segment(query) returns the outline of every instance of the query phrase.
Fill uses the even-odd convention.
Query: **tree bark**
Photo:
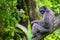
[[[28,4],[27,2],[28,8],[28,14],[30,21],[39,19],[38,16],[38,14],[36,10],[36,1],[34,0],[28,0]]]

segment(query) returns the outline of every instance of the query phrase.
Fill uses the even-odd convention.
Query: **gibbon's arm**
[[[35,20],[30,23],[32,24],[37,23],[41,21],[39,20]]]

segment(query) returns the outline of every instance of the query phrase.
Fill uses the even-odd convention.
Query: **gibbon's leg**
[[[50,30],[49,29],[45,29],[45,28],[35,23],[34,23],[32,27],[33,36],[32,34],[33,38],[34,36],[38,36],[38,31],[40,33],[49,32]]]

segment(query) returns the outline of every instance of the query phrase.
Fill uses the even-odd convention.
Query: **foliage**
[[[6,40],[22,40],[23,38],[22,39],[20,33],[25,34],[23,33],[27,31],[23,30],[25,31],[23,32],[20,30],[16,28],[16,24],[19,23],[20,20],[26,21],[25,20],[29,17],[25,15],[25,11],[27,11],[27,5],[25,1],[26,0],[18,0],[20,2],[24,1],[23,2],[24,5],[23,6],[24,8],[19,11],[18,10],[16,7],[17,3],[18,5],[17,1],[17,0],[0,0],[0,22],[2,22],[2,25],[0,29],[0,39],[1,37],[4,38]],[[60,1],[58,0],[36,0],[36,8],[39,8],[41,6],[46,6],[50,8],[54,11],[56,17],[58,14],[58,10],[60,10]],[[56,30],[56,31],[44,38],[44,40],[60,40],[60,35],[59,31],[60,33],[60,28]],[[28,38],[31,37],[32,32],[30,22],[28,19],[28,33],[29,35],[27,35]],[[38,14],[41,19],[43,17],[39,14]],[[23,26],[22,28],[24,29]],[[32,39],[27,39],[30,40]],[[19,3],[19,5],[20,5],[20,4]],[[23,9],[24,9],[24,10],[23,11]],[[21,20],[21,18],[22,18],[22,19]],[[26,34],[27,34],[27,33],[26,32]],[[30,33],[31,34],[29,34],[29,33]],[[24,40],[25,40],[25,39],[24,38]]]
[[[16,26],[17,22],[18,24],[22,17],[22,20],[26,20],[27,16],[23,13],[25,12],[19,11],[18,10],[16,7],[17,3],[17,0],[0,0],[0,16],[1,14],[0,18],[2,18],[2,24],[3,22],[2,28],[0,28],[1,29],[0,32],[0,37],[2,37],[6,39],[6,40],[13,39],[19,40],[22,39],[20,35],[19,35],[22,31],[17,30],[15,26]],[[18,35],[17,33],[18,31]]]
[[[29,31],[23,26],[19,24],[16,24],[17,27],[23,31],[26,35],[28,40],[31,40],[31,36],[29,35],[31,35]]]

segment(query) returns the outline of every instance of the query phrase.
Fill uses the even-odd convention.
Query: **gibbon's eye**
[[[46,12],[43,10],[41,10],[40,13],[43,14]]]

